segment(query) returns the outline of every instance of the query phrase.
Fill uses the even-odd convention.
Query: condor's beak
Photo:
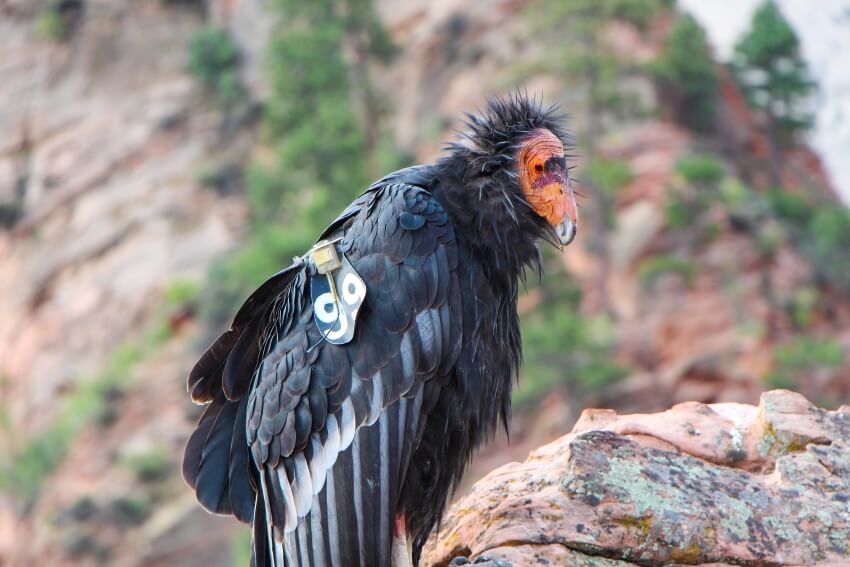
[[[566,246],[572,242],[577,232],[577,225],[573,220],[568,217],[565,217],[562,222],[555,227],[556,233],[559,241],[562,246]]]
[[[562,246],[566,246],[572,242],[576,235],[578,227],[578,218],[577,207],[573,190],[570,182],[568,181],[561,185],[561,200],[560,207],[562,215],[562,219],[555,226],[555,231],[559,241]]]

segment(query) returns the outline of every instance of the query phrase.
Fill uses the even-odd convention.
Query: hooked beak
[[[571,183],[568,179],[566,182],[561,184],[561,197],[559,205],[559,211],[562,215],[561,219],[555,226],[555,231],[559,241],[562,246],[566,246],[572,242],[577,234],[578,224],[578,218],[577,207],[574,194]]]
[[[577,224],[566,215],[563,220],[555,227],[555,229],[559,242],[562,246],[566,246],[572,242],[577,232]]]

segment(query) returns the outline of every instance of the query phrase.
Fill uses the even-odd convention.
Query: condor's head
[[[536,253],[535,242],[541,238],[563,246],[571,243],[577,233],[578,218],[575,198],[569,174],[566,149],[572,146],[562,126],[562,120],[551,108],[545,109],[539,103],[520,94],[492,99],[483,113],[467,116],[466,129],[460,141],[449,145],[451,155],[442,161],[457,182],[445,191],[454,220],[476,234],[472,237],[485,247],[488,242],[515,256],[520,264],[527,264]]]

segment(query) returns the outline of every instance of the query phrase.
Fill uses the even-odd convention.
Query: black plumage
[[[187,445],[183,472],[205,509],[254,523],[254,564],[259,565],[390,565],[399,548],[417,563],[424,542],[436,524],[475,447],[491,437],[499,421],[508,424],[512,384],[521,362],[521,343],[516,306],[519,283],[528,267],[539,270],[538,240],[555,240],[554,227],[534,211],[517,179],[517,150],[532,132],[545,130],[567,145],[558,117],[518,95],[492,101],[483,116],[469,116],[466,138],[448,148],[450,154],[433,165],[408,167],[375,183],[327,228],[320,238],[341,238],[338,246],[367,285],[367,297],[359,312],[354,340],[346,345],[329,344],[314,323],[308,282],[317,269],[304,258],[269,279],[243,305],[230,328],[205,353],[188,376],[193,401],[209,404]]]

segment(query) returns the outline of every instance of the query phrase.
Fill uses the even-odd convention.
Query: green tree
[[[263,120],[266,150],[247,170],[245,181],[251,221],[250,231],[241,248],[215,266],[211,273],[210,299],[206,304],[217,304],[221,308],[206,314],[207,321],[216,325],[226,320],[234,307],[264,278],[286,265],[294,255],[303,254],[327,222],[365,188],[373,173],[370,169],[381,116],[379,103],[371,86],[371,66],[388,61],[395,49],[374,13],[371,0],[275,0],[272,6],[277,22],[267,52],[267,71],[271,94],[266,102]]]
[[[705,32],[693,17],[687,14],[680,14],[671,30],[664,52],[655,63],[654,68],[665,105],[671,108],[677,121],[699,132],[707,132],[711,130],[715,118],[718,87],[718,79],[715,64],[708,43]]]
[[[269,58],[272,96],[268,102],[266,120],[269,136],[275,148],[276,162],[275,185],[263,188],[264,198],[262,209],[254,211],[265,218],[278,212],[282,202],[269,193],[275,191],[284,198],[299,189],[308,188],[329,193],[329,209],[338,210],[341,200],[349,199],[363,188],[368,179],[366,163],[375,146],[380,118],[370,78],[370,65],[373,61],[386,62],[396,51],[373,11],[371,0],[317,0],[309,3],[296,0],[276,0],[275,5],[279,23],[269,48]],[[359,107],[354,104],[359,98],[362,103]]]
[[[245,95],[238,75],[239,57],[238,48],[225,30],[213,27],[207,27],[200,30],[191,40],[190,47],[188,69],[193,76],[209,90],[219,104],[226,108],[233,105]]]
[[[253,209],[259,218],[265,220],[279,213],[285,197],[300,189],[310,188],[315,191],[326,191],[342,198],[351,197],[365,183],[363,134],[352,106],[351,84],[348,65],[343,54],[345,28],[338,1],[320,0],[305,2],[294,0],[277,0],[275,6],[280,15],[279,23],[269,47],[269,58],[272,95],[267,105],[266,123],[276,159],[273,187],[263,187],[263,200]]]
[[[778,186],[780,182],[781,147],[791,144],[796,136],[810,127],[812,123],[812,115],[807,103],[816,88],[801,55],[797,36],[773,0],[766,0],[754,14],[750,29],[736,44],[732,67],[738,82],[749,104],[754,108],[764,113],[767,123],[767,136],[769,146],[771,181],[774,186]]]

